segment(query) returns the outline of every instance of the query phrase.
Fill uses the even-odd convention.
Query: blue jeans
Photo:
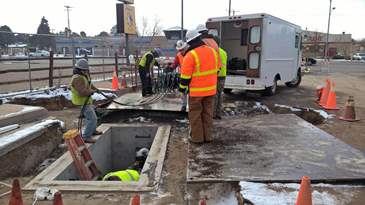
[[[97,121],[97,117],[95,112],[94,109],[93,105],[85,105],[83,112],[84,120],[85,125],[86,125],[84,130],[83,131],[83,137],[84,139],[91,138],[92,134],[96,131]]]

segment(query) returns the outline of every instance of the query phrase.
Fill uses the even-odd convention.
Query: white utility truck
[[[297,87],[301,81],[301,27],[294,24],[273,16],[263,13],[255,14],[209,18],[206,24],[210,34],[217,35],[220,39],[220,45],[227,53],[227,75],[225,85],[225,93],[231,92],[232,89],[243,90],[262,90],[265,95],[273,95],[276,91],[278,81],[284,82],[289,87]]]

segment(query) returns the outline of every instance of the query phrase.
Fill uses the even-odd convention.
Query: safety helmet
[[[201,24],[199,24],[196,29],[199,33],[204,33],[208,31],[207,27],[205,25]]]
[[[182,40],[178,40],[176,44],[176,49],[178,50],[182,50],[187,46],[186,42],[185,42]]]
[[[76,62],[75,67],[81,70],[89,70],[89,68],[88,61],[86,59],[82,58],[83,59],[80,59]]]
[[[151,49],[153,50],[151,51],[154,57],[158,58],[158,57],[162,56],[162,52],[161,49],[157,48],[153,48],[155,49]]]
[[[189,30],[186,35],[187,42],[186,40],[187,44],[188,43],[193,40],[201,36],[201,33],[198,32],[198,30]]]

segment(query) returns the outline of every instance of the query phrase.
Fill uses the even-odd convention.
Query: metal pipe
[[[181,40],[184,40],[184,14],[183,16],[184,12],[184,8],[183,10],[184,5],[183,7],[184,3],[183,5],[183,0],[181,0]]]
[[[328,57],[328,48],[329,34],[330,26],[330,22],[332,7],[332,0],[330,0],[329,12],[328,19],[327,33],[326,36],[327,36],[326,39],[325,54],[325,60],[329,61],[327,60],[329,60]]]

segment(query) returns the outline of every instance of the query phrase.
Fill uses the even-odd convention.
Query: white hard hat
[[[182,50],[187,46],[186,42],[182,41],[183,40],[178,40],[176,44],[176,49],[178,50]]]
[[[201,33],[198,32],[198,30],[189,30],[186,35],[187,43],[188,43],[193,40],[201,36]]]
[[[208,31],[208,30],[205,25],[201,24],[199,24],[196,29],[199,33],[202,33]]]
[[[83,59],[80,59],[76,62],[75,67],[81,70],[89,70],[89,68],[88,61],[86,59],[82,58]]]

